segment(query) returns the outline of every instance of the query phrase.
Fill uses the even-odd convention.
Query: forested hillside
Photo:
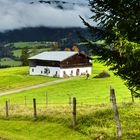
[[[84,40],[81,40],[81,36],[83,36],[90,40],[94,40],[95,36],[93,35],[91,36],[87,28],[52,28],[42,27],[39,27],[35,28],[26,28],[17,30],[9,31],[2,33],[0,33],[0,67],[18,66],[23,65],[22,62],[27,60],[27,58],[38,53],[45,51],[55,51],[59,50],[63,51],[68,49],[73,50],[73,47],[78,47],[78,51],[83,53],[90,54],[91,54],[91,49],[90,49],[86,47],[84,42],[81,42]],[[27,62],[26,61],[26,64],[27,66]]]
[[[79,42],[80,40],[78,34],[80,34],[87,37],[87,38],[91,38],[91,37],[87,29],[85,28],[53,28],[41,27],[37,27],[35,28],[26,28],[15,30],[9,31],[2,33],[0,33],[0,42],[14,42],[25,41],[23,42],[32,41],[58,41],[65,38],[68,39],[72,39],[74,43],[75,42]]]

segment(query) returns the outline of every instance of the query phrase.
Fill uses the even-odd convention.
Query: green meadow
[[[22,54],[22,49],[18,49],[13,51],[13,55],[20,58]],[[40,49],[38,48],[35,50],[37,54],[42,52],[47,51],[50,49],[48,48],[42,48]],[[33,49],[29,49],[29,52],[31,52],[34,50]],[[31,53],[30,56],[34,55],[36,54],[33,54]]]
[[[22,48],[32,48],[36,47],[41,46],[47,47],[48,46],[50,42],[39,42],[35,41],[37,42],[18,42],[14,43],[15,48],[19,48],[17,49]]]
[[[124,140],[130,140],[132,139],[139,140],[140,136],[140,122],[139,124],[140,108],[139,99],[134,100],[137,102],[133,103],[132,104],[131,99],[130,92],[119,77],[114,76],[112,72],[108,70],[108,68],[97,62],[93,62],[93,73],[88,81],[85,77],[73,78],[72,80],[63,82],[57,84],[21,92],[9,95],[1,96],[0,99],[0,138],[4,140],[98,140],[96,139],[111,140],[116,139],[116,126],[114,118],[114,114],[111,103],[109,97],[110,94],[109,91],[111,85],[115,90],[119,112],[123,135],[121,139]],[[29,81],[39,81],[31,78],[37,78],[43,81],[46,78],[46,80],[51,79],[47,77],[37,76],[33,77],[28,75],[28,68],[26,67],[22,68],[21,66],[16,72],[16,68],[7,69],[3,70],[8,76],[8,69],[9,71],[9,77],[13,78],[12,74],[16,76],[20,75],[21,77],[27,75],[26,79],[27,77],[26,87]],[[74,131],[72,128],[72,109],[69,103],[69,97],[76,97],[77,101],[77,118],[76,127]],[[33,118],[33,114],[32,99],[36,97],[37,105],[37,118],[35,121]],[[111,76],[107,78],[92,78],[102,72],[103,70],[107,71]],[[7,119],[5,116],[5,102],[7,99],[9,102],[9,116]],[[46,92],[48,95],[48,103],[46,106]],[[15,89],[18,83],[15,82]],[[19,71],[19,69],[24,69],[24,70]],[[6,84],[3,80],[3,85]],[[25,102],[25,96],[26,98],[26,105]],[[3,72],[1,75],[5,73]]]
[[[108,70],[108,68],[96,62],[97,63],[93,63],[93,74],[91,75],[89,80],[86,80],[86,77],[73,78],[72,80],[63,82],[64,83],[59,83],[55,85],[51,85],[49,86],[36,89],[34,89],[10,95],[2,96],[0,100],[0,102],[4,98],[9,98],[10,100],[14,100],[14,102],[19,102],[17,103],[23,102],[25,95],[31,102],[33,98],[35,98],[40,102],[44,103],[45,99],[45,93],[48,93],[49,103],[68,103],[69,97],[69,96],[73,97],[77,97],[78,103],[94,104],[109,103],[109,98],[110,92],[109,94],[110,86],[111,86],[115,89],[118,101],[120,102],[124,101],[129,102],[131,99],[130,92],[124,84],[124,82],[118,77],[114,76],[112,72]],[[0,84],[1,87],[5,88],[4,85],[10,86],[9,89],[12,87],[14,88],[18,88],[21,86],[23,87],[39,83],[46,81],[54,80],[54,78],[45,77],[41,76],[29,76],[27,67],[23,67],[25,68],[15,68],[7,69],[3,70],[3,79]],[[97,75],[104,70],[108,72],[109,72],[111,76],[107,78],[92,78],[96,75]],[[10,80],[9,84],[8,85],[8,80]],[[7,81],[4,81],[4,77],[5,79]],[[8,73],[9,70],[9,75]],[[7,73],[7,78],[6,76]]]
[[[8,54],[4,56],[3,55],[0,59],[0,65],[3,67],[11,67],[20,66],[22,65],[21,58],[22,53],[23,49],[27,48],[28,50],[29,56],[33,56],[34,55],[42,52],[51,50],[52,49],[51,46],[54,42],[46,42],[44,41],[40,42],[34,41],[36,42],[17,42],[9,44],[4,45],[7,46],[10,48],[11,48],[11,52],[7,52]],[[5,53],[4,51],[3,53]]]
[[[21,61],[16,61],[10,58],[2,58],[0,61],[0,65],[3,66],[3,65],[6,66],[4,65],[14,67],[16,66],[20,66],[22,64]]]
[[[46,82],[56,80],[56,78],[45,77],[41,76],[30,76],[29,73],[29,67],[16,67],[12,68],[0,69],[0,92],[16,89],[23,88],[21,87],[26,87]]]

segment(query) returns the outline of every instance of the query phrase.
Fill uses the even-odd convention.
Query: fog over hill
[[[25,40],[23,41],[29,40],[27,41],[46,40],[57,40],[63,38],[64,38],[70,34],[77,39],[76,35],[77,29],[79,33],[79,31],[87,33],[87,30],[84,30],[85,26],[79,16],[79,15],[83,17],[86,21],[91,22],[89,19],[92,14],[91,13],[90,8],[88,5],[88,1],[86,0],[0,0],[0,19],[2,19],[0,22],[0,41],[20,41]]]
[[[47,27],[84,27],[83,23],[79,17],[79,15],[89,21],[89,17],[91,16],[90,8],[88,7],[86,3],[81,2],[77,0],[71,1],[65,0],[61,1],[55,0],[45,1],[37,1],[29,0],[31,1],[23,0],[0,0],[0,19],[2,19],[0,23],[0,32],[4,32],[8,30],[12,30],[17,29],[29,27],[38,27],[42,26]]]
[[[55,8],[66,10],[73,10],[75,7],[76,6],[84,7],[88,5],[86,5],[81,3],[73,3],[62,1],[49,1],[39,0],[41,1],[37,1],[42,4],[48,4],[46,5],[51,6]],[[35,2],[31,2],[30,4],[35,4]]]

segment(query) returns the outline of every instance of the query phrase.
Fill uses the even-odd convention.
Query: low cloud
[[[80,18],[79,19],[79,15],[88,20],[91,15],[91,13],[89,7],[75,6],[73,10],[61,10],[50,6],[46,4],[42,4],[38,3],[30,4],[26,2],[23,2],[19,0],[0,0],[0,32],[3,32],[9,30],[18,29],[26,27],[36,27],[40,26],[51,27],[84,27],[84,25]]]

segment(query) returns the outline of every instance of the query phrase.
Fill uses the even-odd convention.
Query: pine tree
[[[28,65],[29,51],[27,47],[22,49],[21,58],[20,58],[22,62],[22,66],[27,66]]]
[[[140,93],[140,38],[140,1],[136,0],[130,1],[132,0],[90,0],[91,10],[94,13],[92,17],[93,21],[99,22],[98,23],[98,27],[92,26],[85,21],[81,18],[86,26],[89,28],[90,32],[95,34],[96,32],[97,38],[101,38],[105,39],[105,44],[103,45],[97,45],[92,42],[97,40],[88,41],[88,46],[92,48],[94,52],[94,54],[101,56],[100,59],[106,63],[106,65],[109,65],[116,75],[118,75],[123,79],[130,90],[136,93]]]

